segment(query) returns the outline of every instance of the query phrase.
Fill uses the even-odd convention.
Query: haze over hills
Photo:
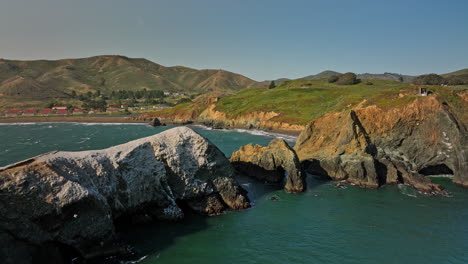
[[[162,90],[203,93],[213,91],[235,91],[245,88],[264,87],[265,83],[260,83],[238,74],[222,70],[199,70],[181,66],[167,67],[160,65],[145,59],[137,59],[120,56],[97,56],[93,57],[77,59],[22,61],[0,59],[0,94],[6,96],[23,96],[40,98],[61,97],[69,97],[74,90],[77,94],[93,91],[109,92],[119,90]]]

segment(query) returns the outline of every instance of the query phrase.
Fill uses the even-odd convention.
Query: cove
[[[307,192],[300,194],[288,194],[273,185],[267,185],[245,178],[240,179],[254,205],[251,209],[239,212],[230,212],[218,217],[205,217],[190,215],[181,223],[164,223],[160,222],[131,227],[121,230],[122,238],[135,247],[140,257],[145,257],[140,263],[381,263],[468,263],[468,194],[466,190],[450,183],[449,179],[439,177],[433,181],[442,184],[450,193],[450,197],[421,195],[409,187],[403,185],[382,187],[377,191],[346,185],[346,189],[335,189],[334,183],[309,175],[307,179]],[[0,125],[0,166],[52,150],[79,150],[104,148],[165,130],[167,126],[155,128],[143,125],[55,124],[33,124],[29,125]],[[195,126],[197,131],[214,143],[228,156],[241,146],[250,143],[266,145],[272,138],[264,135],[253,135],[244,132],[209,130]],[[279,197],[277,201],[270,200],[271,196]]]

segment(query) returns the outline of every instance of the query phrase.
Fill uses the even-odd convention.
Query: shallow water
[[[447,187],[451,197],[421,195],[406,185],[387,186],[377,190],[369,190],[347,185],[345,189],[336,189],[332,183],[309,176],[307,192],[300,194],[288,194],[274,186],[261,184],[249,179],[240,179],[254,204],[252,209],[239,212],[230,212],[218,217],[204,217],[192,215],[181,223],[155,223],[133,227],[124,231],[122,237],[136,248],[141,255],[147,257],[140,263],[349,263],[468,263],[468,190],[451,184],[449,178],[432,178]],[[52,150],[79,150],[103,148],[159,132],[169,127],[154,128],[144,125],[117,124],[113,125],[51,124],[30,125],[0,125],[0,166]],[[212,141],[228,156],[240,146],[248,143],[267,144],[272,137],[235,131],[208,130],[201,127],[193,127]],[[279,201],[269,200],[273,196],[279,197]]]

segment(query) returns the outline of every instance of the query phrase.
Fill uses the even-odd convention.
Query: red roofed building
[[[37,110],[35,109],[27,109],[23,111],[23,115],[26,116],[32,116],[36,114]]]
[[[21,114],[22,112],[23,111],[16,109],[12,109],[14,110],[8,110],[5,112],[5,116],[17,116]]]
[[[107,107],[106,112],[111,113],[118,112],[122,110],[118,108],[108,108]]]
[[[79,108],[75,108],[73,111],[74,116],[75,115],[84,114],[83,110]]]
[[[120,106],[117,104],[108,104],[107,107],[112,108],[117,108]]]
[[[121,105],[121,108],[127,108],[130,106],[128,104],[125,104]]]
[[[56,110],[55,115],[68,115],[68,111],[66,110],[58,109],[60,110]]]
[[[39,114],[39,115],[43,116],[47,116],[51,114],[52,113],[52,109],[44,109],[40,111]]]
[[[55,106],[51,108],[54,110],[66,110],[69,108],[66,106]]]

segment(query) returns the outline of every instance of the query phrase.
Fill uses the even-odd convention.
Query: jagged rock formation
[[[402,107],[389,109],[382,109],[375,106],[358,107],[351,111],[329,114],[310,123],[298,138],[295,149],[306,170],[314,174],[328,176],[335,180],[344,180],[365,187],[376,188],[384,184],[406,183],[425,193],[441,193],[443,189],[439,185],[431,183],[424,175],[437,174],[454,174],[453,181],[458,184],[468,186],[468,132],[465,124],[461,122],[446,103],[441,102],[435,97],[425,97],[417,99],[412,103]]]
[[[284,140],[280,139],[273,139],[266,148],[257,144],[254,146],[250,144],[242,147],[233,153],[230,159],[231,163],[241,172],[249,176],[265,181],[278,183],[284,179],[286,171],[286,182],[284,189],[289,192],[302,192],[305,188],[305,176],[298,158],[294,150],[290,148]]]
[[[141,215],[156,219],[176,220],[185,216],[179,205],[183,204],[198,212],[209,215],[218,214],[227,208],[242,209],[249,207],[249,202],[245,191],[234,181],[235,170],[221,151],[207,140],[189,128],[177,127],[152,136],[102,150],[75,152],[52,152],[15,164],[0,169],[0,244],[5,246],[0,247],[0,257],[3,263],[30,263],[33,259],[39,263],[44,260],[52,262],[63,257],[63,252],[72,252],[83,257],[96,256],[106,251],[115,253],[109,246],[115,238],[115,221],[130,216]]]

